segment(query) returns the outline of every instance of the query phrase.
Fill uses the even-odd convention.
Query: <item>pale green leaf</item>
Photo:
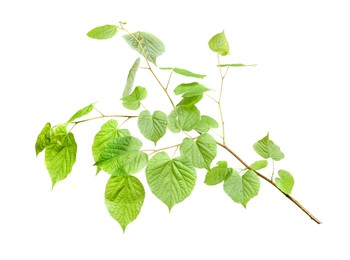
[[[281,153],[280,147],[275,144],[274,142],[269,139],[269,134],[266,135],[266,136],[253,145],[254,150],[261,156],[266,159],[268,158],[272,158],[273,160],[278,161],[284,158],[284,155],[282,151]]]
[[[294,184],[294,179],[292,175],[287,171],[283,170],[279,170],[278,172],[279,178],[277,177],[275,180],[277,187],[282,191],[287,194],[290,194],[292,191]]]
[[[194,73],[188,70],[180,68],[176,68],[164,67],[159,69],[166,70],[173,70],[174,73],[188,77],[198,78],[202,79],[207,76],[206,75]]]
[[[36,156],[45,149],[48,144],[49,146],[50,141],[50,137],[51,125],[48,121],[48,123],[46,123],[44,127],[39,134],[36,141],[35,148],[36,152]]]
[[[123,97],[127,96],[131,93],[133,86],[137,70],[138,70],[140,62],[140,58],[137,58],[130,69],[128,75],[127,80],[123,93]]]
[[[225,35],[224,31],[215,35],[210,39],[208,43],[209,47],[212,51],[217,53],[222,56],[229,54],[229,45]]]
[[[220,183],[226,179],[227,177],[228,176],[232,174],[233,169],[227,167],[227,162],[225,161],[219,161],[216,166],[210,169],[207,173],[204,182],[208,185],[216,185]]]
[[[260,181],[258,177],[254,172],[249,170],[242,176],[235,170],[233,170],[229,177],[224,181],[224,189],[227,194],[236,202],[241,204],[245,207],[251,198],[257,196],[260,188]]]
[[[123,106],[128,109],[132,110],[136,110],[140,108],[141,104],[141,102],[140,101],[145,99],[147,96],[147,92],[146,88],[138,86],[137,86],[132,93],[120,99],[123,100]]]
[[[193,83],[186,83],[178,85],[174,90],[174,92],[177,96],[178,95],[182,94],[182,97],[190,97],[202,95],[205,92],[211,90],[196,82],[191,82]]]
[[[268,165],[268,161],[266,160],[259,160],[255,162],[251,165],[250,164],[251,169],[255,170],[259,170],[267,167]]]
[[[86,115],[90,113],[94,108],[94,104],[91,104],[77,111],[67,122],[68,123],[70,123],[77,119]]]
[[[142,146],[142,142],[136,138],[131,136],[127,136],[125,137],[121,137],[117,139],[109,141],[104,147],[101,152],[96,165],[106,172],[112,175],[117,176],[124,176],[134,174],[138,172],[144,168],[148,161],[148,157],[146,153],[140,151]]]
[[[105,25],[94,28],[87,33],[87,34],[90,38],[102,40],[111,38],[116,35],[118,31],[118,27],[115,25]]]
[[[201,133],[205,133],[209,131],[210,129],[214,128],[218,128],[219,126],[219,125],[216,120],[208,116],[204,115],[202,115],[200,120],[196,127],[195,128],[196,131]]]
[[[204,95],[197,95],[199,96],[186,97],[182,98],[182,100],[176,105],[179,106],[189,106],[189,107],[193,106],[197,103],[202,100],[203,96]]]
[[[199,136],[195,141],[190,138],[185,138],[180,146],[181,155],[188,159],[194,167],[199,168],[205,168],[209,170],[212,162],[216,156],[217,152],[217,145],[215,139],[209,134],[206,133]]]
[[[148,139],[152,141],[156,144],[159,139],[165,135],[167,128],[168,122],[168,118],[166,114],[160,111],[155,111],[152,116],[149,111],[147,110],[146,110],[141,112],[138,118],[138,126],[141,133]]]
[[[181,202],[190,195],[194,187],[196,179],[196,173],[194,168],[190,162],[184,157],[178,157],[171,159],[166,152],[159,152],[150,159],[146,169],[146,178],[152,193],[168,206],[169,210],[176,204]]]
[[[256,64],[247,64],[249,65],[245,64],[238,63],[236,64],[220,64],[216,66],[221,67],[245,67],[252,66],[254,67],[258,65]]]
[[[139,214],[144,201],[145,195],[144,187],[140,181],[136,177],[132,176],[111,176],[107,183],[105,191],[105,203],[108,211],[113,218],[118,221],[124,231],[129,223],[136,219]]]
[[[200,119],[200,111],[194,106],[177,106],[169,115],[169,123],[168,127],[170,131],[174,133],[178,133],[181,131],[190,131],[194,129],[198,123]]]
[[[156,65],[156,60],[159,56],[163,54],[165,50],[165,47],[162,41],[158,38],[152,34],[145,32],[136,32],[131,34],[125,35],[123,37],[130,47],[135,50],[142,55],[148,60]]]

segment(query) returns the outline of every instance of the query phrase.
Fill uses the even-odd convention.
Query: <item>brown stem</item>
[[[128,119],[132,118],[136,118],[139,116],[129,115],[103,115],[95,117],[94,117],[78,121],[76,121],[70,122],[75,125],[77,124],[85,122],[94,120],[104,118],[128,118]]]
[[[290,200],[305,213],[314,221],[318,224],[321,224],[321,221],[319,220],[314,216],[304,207],[295,199],[290,195],[285,193],[277,187],[277,185],[271,180],[265,176],[255,170],[254,170],[244,161],[234,152],[228,147],[226,145],[219,142],[217,142],[218,145],[222,147],[235,157],[236,159],[248,169],[253,171],[261,178],[268,182],[272,185],[288,198]]]

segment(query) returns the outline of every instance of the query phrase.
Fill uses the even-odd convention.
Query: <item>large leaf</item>
[[[112,175],[117,176],[124,176],[134,174],[140,171],[147,164],[148,158],[147,154],[140,151],[142,146],[142,142],[136,138],[131,136],[125,136],[111,141],[106,144],[101,152],[98,160],[96,163],[96,165],[106,172]]]
[[[205,133],[209,131],[210,129],[214,128],[218,128],[219,126],[219,125],[216,120],[208,116],[204,115],[202,115],[200,120],[196,127],[195,128],[196,131],[201,133]]]
[[[138,70],[140,62],[140,58],[137,58],[130,69],[128,75],[127,80],[123,93],[123,97],[127,96],[131,93],[133,86],[137,70]]]
[[[138,126],[141,133],[148,139],[152,141],[156,144],[159,139],[165,135],[167,128],[168,122],[168,118],[166,114],[160,111],[155,111],[152,116],[149,111],[147,110],[146,110],[141,112],[138,118]]]
[[[45,149],[48,144],[49,146],[50,140],[50,135],[51,125],[48,121],[48,123],[46,123],[44,127],[39,134],[36,141],[35,148],[36,152],[36,156]]]
[[[102,40],[111,38],[116,35],[118,31],[118,27],[115,25],[105,25],[94,28],[87,33],[87,34],[90,38]]]
[[[222,56],[229,54],[229,45],[225,35],[224,31],[215,35],[209,40],[208,44],[210,49],[218,54]]]
[[[168,127],[170,131],[174,133],[178,133],[181,131],[190,131],[194,129],[198,123],[200,119],[200,111],[194,106],[177,106],[169,115],[169,123]]]
[[[186,83],[178,85],[174,90],[174,92],[177,96],[178,95],[182,94],[182,97],[190,97],[202,95],[205,92],[211,90],[196,82],[191,82],[193,83]]]
[[[259,170],[267,167],[268,165],[268,161],[266,160],[259,160],[255,162],[251,165],[250,164],[251,169],[255,170]]]
[[[185,138],[180,146],[181,155],[185,157],[192,163],[194,167],[199,168],[205,168],[209,170],[212,162],[216,156],[217,152],[217,145],[215,139],[209,134],[206,133],[199,136],[195,141],[190,138]]]
[[[197,103],[202,100],[203,96],[204,95],[197,95],[199,96],[186,97],[182,98],[182,100],[176,105],[179,106],[186,106],[190,107],[195,105]]]
[[[123,37],[129,45],[130,47],[138,52],[142,55],[148,60],[156,65],[156,60],[159,56],[163,54],[165,50],[165,47],[161,40],[152,34],[145,32],[136,32],[131,34],[125,35]]]
[[[190,195],[194,187],[196,179],[196,173],[191,163],[185,157],[178,157],[171,159],[166,152],[160,152],[153,156],[150,160],[146,169],[146,175],[147,181],[153,194],[166,204],[170,210],[176,204],[182,201]]]
[[[253,171],[249,170],[242,176],[235,170],[233,170],[229,177],[225,180],[224,185],[224,189],[227,194],[236,202],[241,204],[245,207],[251,198],[257,196],[260,188],[260,181],[257,175]]]
[[[144,187],[140,181],[136,177],[132,176],[111,176],[107,183],[105,193],[105,203],[108,210],[110,214],[114,219],[118,221],[124,231],[129,223],[136,219],[139,214],[144,201],[145,195]]]
[[[168,68],[170,67],[164,68],[165,67],[159,69],[166,70],[172,70],[174,73],[188,77],[198,78],[203,79],[206,75],[194,73],[188,70],[180,68]]]
[[[232,174],[233,169],[227,167],[227,162],[225,161],[219,161],[216,166],[210,169],[207,173],[204,182],[208,185],[216,185],[220,183],[226,179],[226,177]]]
[[[220,64],[216,66],[221,67],[243,67],[252,66],[254,67],[258,64],[247,64],[249,65],[245,64],[238,63],[236,64]]]
[[[132,93],[120,99],[123,100],[123,106],[128,109],[132,110],[136,110],[140,108],[141,104],[141,102],[140,101],[145,99],[147,96],[147,92],[146,88],[138,86],[137,86]]]
[[[75,141],[74,136],[71,132],[67,134],[62,132],[63,128],[59,128],[56,132],[54,138],[51,138],[50,144],[46,147],[45,154],[45,162],[46,166],[51,178],[52,182],[52,188],[59,181],[65,179],[72,170],[72,168],[76,160],[77,146]]]
[[[67,122],[68,123],[70,123],[77,119],[86,115],[90,113],[94,108],[94,104],[91,104],[77,111]]]
[[[294,179],[292,175],[287,171],[283,170],[279,170],[278,173],[279,177],[276,178],[275,181],[278,188],[282,191],[287,194],[290,194],[292,191],[294,184]]]
[[[280,147],[274,143],[274,142],[269,139],[269,134],[266,135],[266,136],[253,145],[254,150],[261,156],[266,159],[268,158],[272,158],[273,160],[278,161],[284,158],[284,155],[282,151],[281,153]]]

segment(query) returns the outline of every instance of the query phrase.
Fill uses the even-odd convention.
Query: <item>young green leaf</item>
[[[266,160],[259,160],[255,162],[250,166],[253,170],[259,170],[267,167],[268,165],[268,161]]]
[[[235,170],[233,170],[229,177],[224,181],[224,189],[227,194],[236,202],[241,204],[245,207],[251,198],[257,196],[260,188],[260,181],[258,177],[254,172],[249,170],[241,177],[239,173]]]
[[[202,100],[203,96],[204,95],[196,95],[198,96],[186,97],[182,98],[182,100],[176,105],[179,106],[187,106],[189,107],[193,106],[197,103]]]
[[[141,102],[139,101],[144,100],[147,96],[147,92],[146,88],[138,86],[137,86],[132,93],[120,99],[123,100],[123,106],[128,109],[133,110],[137,110],[141,106]]]
[[[216,66],[221,67],[243,67],[252,66],[254,67],[258,64],[249,64],[249,65],[238,63],[236,64],[220,64]]]
[[[287,194],[291,194],[294,184],[294,179],[292,175],[287,171],[283,170],[279,170],[278,172],[279,178],[277,177],[275,180],[277,187],[282,191]]]
[[[212,162],[216,156],[217,152],[217,145],[215,139],[209,134],[206,133],[199,136],[195,141],[190,138],[185,138],[180,146],[181,155],[188,159],[194,167],[199,168],[205,168],[209,170]]]
[[[35,148],[36,152],[36,156],[38,156],[39,153],[43,151],[50,142],[50,135],[51,125],[48,121],[48,123],[46,123],[44,127],[39,134],[36,141]]]
[[[205,133],[209,131],[210,129],[214,128],[218,128],[219,126],[219,125],[216,120],[208,116],[204,115],[202,115],[200,120],[196,127],[195,128],[196,131],[200,133]]]
[[[170,67],[164,68],[165,67],[159,69],[166,70],[173,70],[174,73],[188,77],[198,78],[202,79],[207,76],[206,75],[194,73],[188,70],[180,68],[168,68]]]
[[[194,106],[177,106],[169,115],[169,123],[168,127],[170,131],[174,133],[178,133],[181,131],[190,131],[194,129],[198,123],[200,119],[200,111]]]
[[[91,104],[77,111],[67,122],[68,123],[70,123],[77,119],[86,115],[90,113],[94,108],[94,104]]]
[[[212,51],[217,53],[222,56],[227,56],[225,55],[229,54],[229,45],[225,35],[224,31],[222,32],[217,34],[212,37],[208,43],[209,47]]]
[[[226,179],[226,177],[232,174],[233,169],[227,167],[227,162],[225,161],[219,161],[216,166],[210,169],[207,173],[204,182],[208,185],[216,185],[222,182]]]
[[[167,128],[168,122],[168,118],[166,114],[160,111],[155,111],[152,116],[149,111],[147,110],[146,110],[141,112],[138,118],[138,126],[141,133],[148,139],[152,141],[156,144],[159,139],[165,135]]]
[[[89,31],[87,34],[90,38],[101,40],[108,39],[113,37],[117,34],[118,30],[118,27],[115,25],[104,25],[95,28]]]
[[[196,82],[191,82],[193,83],[186,83],[178,85],[174,90],[174,92],[177,96],[178,95],[182,94],[182,97],[190,97],[202,95],[205,92],[211,90]]]
[[[104,147],[100,154],[98,161],[97,160],[96,165],[106,172],[114,176],[124,176],[134,174],[138,172],[144,168],[148,161],[148,157],[146,153],[140,151],[142,146],[142,142],[136,138],[131,136],[127,136],[125,137],[121,137],[117,139],[109,141]]]
[[[142,184],[136,177],[132,176],[111,176],[107,183],[105,191],[105,204],[110,214],[114,219],[118,221],[124,231],[129,223],[136,219],[139,214],[144,201],[145,196],[145,192],[144,188]]]
[[[133,86],[137,70],[138,70],[140,62],[140,58],[137,58],[130,69],[128,75],[127,80],[123,93],[123,97],[127,96],[131,93]]]
[[[184,157],[178,157],[171,159],[166,152],[159,152],[150,159],[146,169],[146,178],[152,193],[168,206],[169,210],[176,204],[181,202],[190,195],[194,187],[196,179],[196,173],[194,168],[190,162]]]
[[[282,151],[281,153],[280,147],[275,144],[274,142],[269,139],[269,134],[266,135],[266,136],[253,145],[254,150],[261,156],[266,159],[268,158],[272,158],[273,160],[278,161],[284,158],[284,155]]]
[[[136,32],[131,34],[125,35],[123,37],[130,47],[135,50],[142,55],[149,61],[156,65],[156,60],[159,56],[163,54],[165,50],[165,47],[162,41],[158,38],[152,34],[145,32]]]
[[[62,135],[62,132],[56,132],[55,138],[51,138],[50,144],[46,147],[45,154],[45,161],[46,167],[50,175],[52,182],[52,189],[56,183],[66,178],[71,171],[74,164],[76,160],[77,146],[74,137],[73,133],[65,133],[65,135]]]

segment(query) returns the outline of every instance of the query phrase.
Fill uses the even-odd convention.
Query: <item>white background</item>
[[[348,26],[350,22],[346,1],[187,1],[66,1],[2,1],[0,5],[0,64],[1,162],[0,185],[0,259],[243,259],[349,259],[349,160],[349,49]],[[246,209],[235,203],[219,187],[209,187],[203,184],[205,171],[198,172],[197,184],[191,196],[168,213],[167,207],[154,197],[147,186],[144,206],[137,220],[129,225],[125,234],[105,209],[103,198],[107,174],[102,173],[96,177],[90,150],[93,138],[103,121],[77,125],[74,131],[78,145],[78,157],[72,173],[51,192],[51,182],[43,161],[43,153],[36,159],[34,147],[36,136],[48,120],[54,125],[65,121],[77,110],[93,102],[98,102],[96,106],[107,113],[132,113],[123,110],[119,101],[129,68],[137,56],[119,36],[109,41],[95,41],[86,37],[86,32],[97,25],[127,21],[130,31],[148,31],[162,39],[168,51],[158,59],[158,65],[183,67],[198,73],[209,74],[203,84],[217,90],[219,80],[215,56],[206,45],[211,36],[225,29],[232,53],[222,62],[258,63],[256,68],[237,68],[229,71],[224,91],[224,108],[229,146],[250,163],[259,158],[250,146],[269,131],[271,138],[280,145],[287,158],[275,166],[293,172],[296,183],[292,194],[324,223],[318,226],[269,184],[262,182],[259,196],[251,201]],[[147,87],[150,93],[145,105],[151,110],[159,108],[169,113],[170,107],[159,87],[146,71],[139,71],[136,83]],[[211,115],[218,117],[216,107],[207,99],[199,106]],[[240,167],[239,162],[220,151],[218,159],[227,159],[232,167]],[[172,88],[182,81],[179,76],[173,80]],[[160,72],[160,78],[165,81],[168,72]],[[146,185],[143,171],[137,175]],[[151,142],[144,141],[145,148],[150,148]],[[169,135],[172,141],[179,137]]]

